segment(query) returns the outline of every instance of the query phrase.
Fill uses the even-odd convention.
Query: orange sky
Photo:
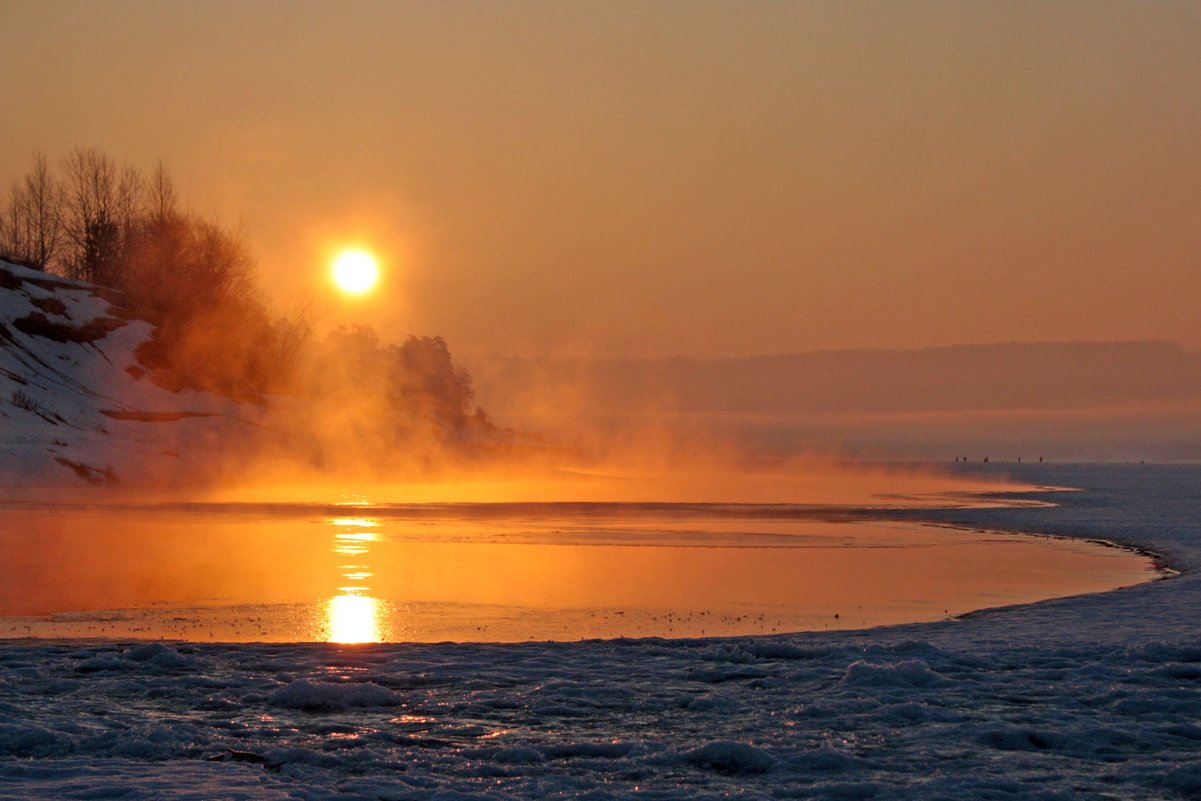
[[[0,182],[22,175],[35,148],[57,159],[74,145],[91,145],[148,170],[161,157],[196,211],[244,225],[275,299],[317,294],[329,321],[370,321],[386,335],[442,334],[456,352],[709,356],[852,347],[901,347],[999,341],[1165,338],[1201,348],[1201,146],[1201,6],[1193,2],[432,3],[56,3],[3,0],[0,11],[5,48],[0,88]],[[389,271],[383,292],[359,306],[331,298],[317,279],[330,246],[343,242],[377,247]]]

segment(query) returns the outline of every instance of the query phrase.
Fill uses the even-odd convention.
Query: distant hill
[[[496,416],[528,428],[545,427],[567,433],[575,426],[664,427],[686,432],[716,432],[748,447],[778,451],[814,449],[906,458],[1054,456],[1061,459],[1201,459],[1201,356],[1171,342],[1146,341],[994,344],[903,350],[834,351],[721,359],[543,359],[488,357],[468,360],[480,398]]]

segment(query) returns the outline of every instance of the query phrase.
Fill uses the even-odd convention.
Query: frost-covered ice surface
[[[177,643],[8,642],[0,647],[0,798],[269,798],[332,799],[614,797],[881,798],[1195,798],[1201,796],[1201,585],[1201,467],[1022,467],[1022,480],[1088,488],[1086,492],[1057,494],[1058,507],[914,512],[915,516],[1000,528],[1104,538],[1160,552],[1181,576],[1118,591],[984,613],[957,621],[854,632],[708,640],[636,640],[516,645],[193,645]]]

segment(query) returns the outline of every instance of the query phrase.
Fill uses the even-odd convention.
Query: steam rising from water
[[[357,495],[374,502],[605,501],[723,503],[785,503],[819,505],[910,505],[915,496],[930,496],[924,503],[948,503],[947,495],[1013,490],[1002,478],[974,479],[928,464],[855,462],[833,453],[795,452],[782,454],[779,447],[721,435],[705,425],[674,414],[670,401],[644,406],[639,415],[608,419],[593,414],[586,394],[571,396],[561,387],[548,387],[542,402],[531,401],[519,431],[507,429],[503,418],[485,426],[475,422],[452,429],[430,423],[406,427],[399,436],[391,423],[397,413],[381,383],[366,380],[348,392],[328,393],[309,401],[282,399],[264,420],[272,431],[304,431],[303,437],[264,437],[252,444],[259,448],[212,489],[222,499],[334,500]],[[535,387],[525,397],[537,398]]]

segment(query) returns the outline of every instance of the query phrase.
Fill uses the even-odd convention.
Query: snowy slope
[[[0,481],[10,484],[114,483],[128,478],[161,477],[189,470],[184,454],[196,460],[218,446],[221,439],[239,431],[259,410],[196,391],[169,392],[153,384],[138,363],[135,350],[154,332],[150,323],[123,317],[101,288],[0,261]]]
[[[1201,535],[1201,466],[1022,466],[1017,478],[1035,484],[1084,487],[1084,492],[1033,495],[1060,506],[914,512],[915,516],[973,525],[1105,538],[1162,553],[1182,575],[1113,592],[993,611],[961,620],[851,632],[702,640],[629,640],[531,644],[241,645],[29,641],[0,643],[0,798],[379,799],[650,798],[979,799],[1195,799],[1201,797]]]

